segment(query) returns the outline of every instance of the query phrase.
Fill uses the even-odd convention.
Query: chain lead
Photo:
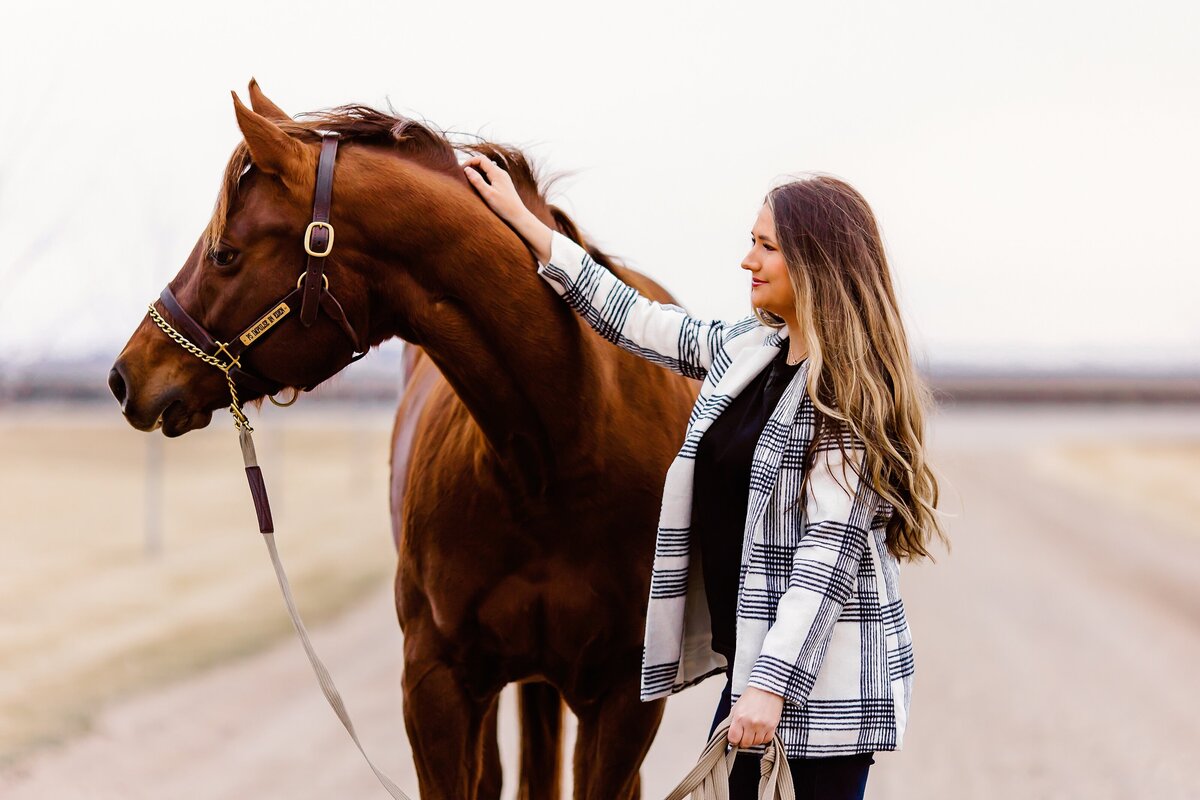
[[[229,410],[234,419],[235,429],[249,433],[253,431],[248,419],[243,412],[231,371],[238,363],[236,358],[227,363],[208,354],[195,345],[168,323],[157,311],[151,303],[148,307],[150,317],[161,330],[187,351],[208,364],[221,370],[226,376],[231,398]],[[228,352],[225,344],[217,342],[218,348],[223,352]]]

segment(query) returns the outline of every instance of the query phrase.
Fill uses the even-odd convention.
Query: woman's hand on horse
[[[494,212],[509,224],[532,248],[539,262],[546,263],[550,261],[552,236],[551,230],[528,209],[520,198],[508,173],[485,156],[475,155],[463,162],[464,172],[469,182]]]
[[[748,687],[732,708],[730,726],[727,737],[728,741],[736,747],[748,747],[771,742],[779,723],[785,698],[776,694],[753,687]]]

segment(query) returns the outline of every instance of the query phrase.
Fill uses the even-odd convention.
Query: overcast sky
[[[448,128],[524,145],[551,170],[577,170],[553,196],[601,246],[657,279],[696,315],[733,318],[748,313],[748,278],[739,267],[763,193],[782,175],[815,169],[845,178],[865,195],[880,221],[915,355],[921,364],[1200,365],[1200,250],[1195,243],[1200,215],[1200,3],[927,2],[631,3],[256,3],[219,1],[173,9],[169,3],[22,3],[5,9],[6,43],[0,50],[0,358],[19,363],[54,356],[116,354],[161,286],[177,271],[209,216],[224,165],[239,136],[228,91],[244,97],[251,76],[291,114],[351,102],[386,107]]]

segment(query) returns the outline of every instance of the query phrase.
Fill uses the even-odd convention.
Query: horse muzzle
[[[190,391],[185,393],[182,386],[173,386],[155,377],[153,371],[148,379],[136,377],[138,372],[124,355],[117,359],[108,376],[108,385],[126,420],[134,429],[150,432],[161,429],[165,436],[174,437],[207,426],[211,420],[213,409],[197,408],[189,406],[189,399],[194,395]],[[222,401],[215,400],[218,408]]]

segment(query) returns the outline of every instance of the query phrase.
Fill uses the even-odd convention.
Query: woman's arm
[[[677,305],[660,303],[645,297],[591,257],[581,246],[560,232],[551,230],[527,209],[517,194],[507,173],[486,157],[476,156],[463,162],[467,178],[493,210],[514,228],[530,246],[538,263],[538,273],[601,336],[628,351],[688,377],[703,379],[709,371],[729,332],[742,330],[740,326],[720,320],[704,320],[692,317]]]
[[[703,379],[711,368],[715,357],[724,345],[727,326],[723,320],[704,320],[689,316],[683,308],[673,304],[663,304],[645,297],[592,258],[582,247],[558,231],[552,233],[551,255],[547,262],[539,264],[538,273],[600,336],[632,353],[687,377]]]
[[[805,510],[806,520],[800,542],[794,552],[788,586],[779,601],[775,621],[768,630],[747,684],[779,695],[792,704],[804,705],[816,680],[837,620],[851,595],[869,539],[869,529],[881,499],[868,480],[860,480],[842,456],[836,441],[827,441],[815,455]],[[843,438],[848,454],[865,471],[865,450],[847,435]]]

